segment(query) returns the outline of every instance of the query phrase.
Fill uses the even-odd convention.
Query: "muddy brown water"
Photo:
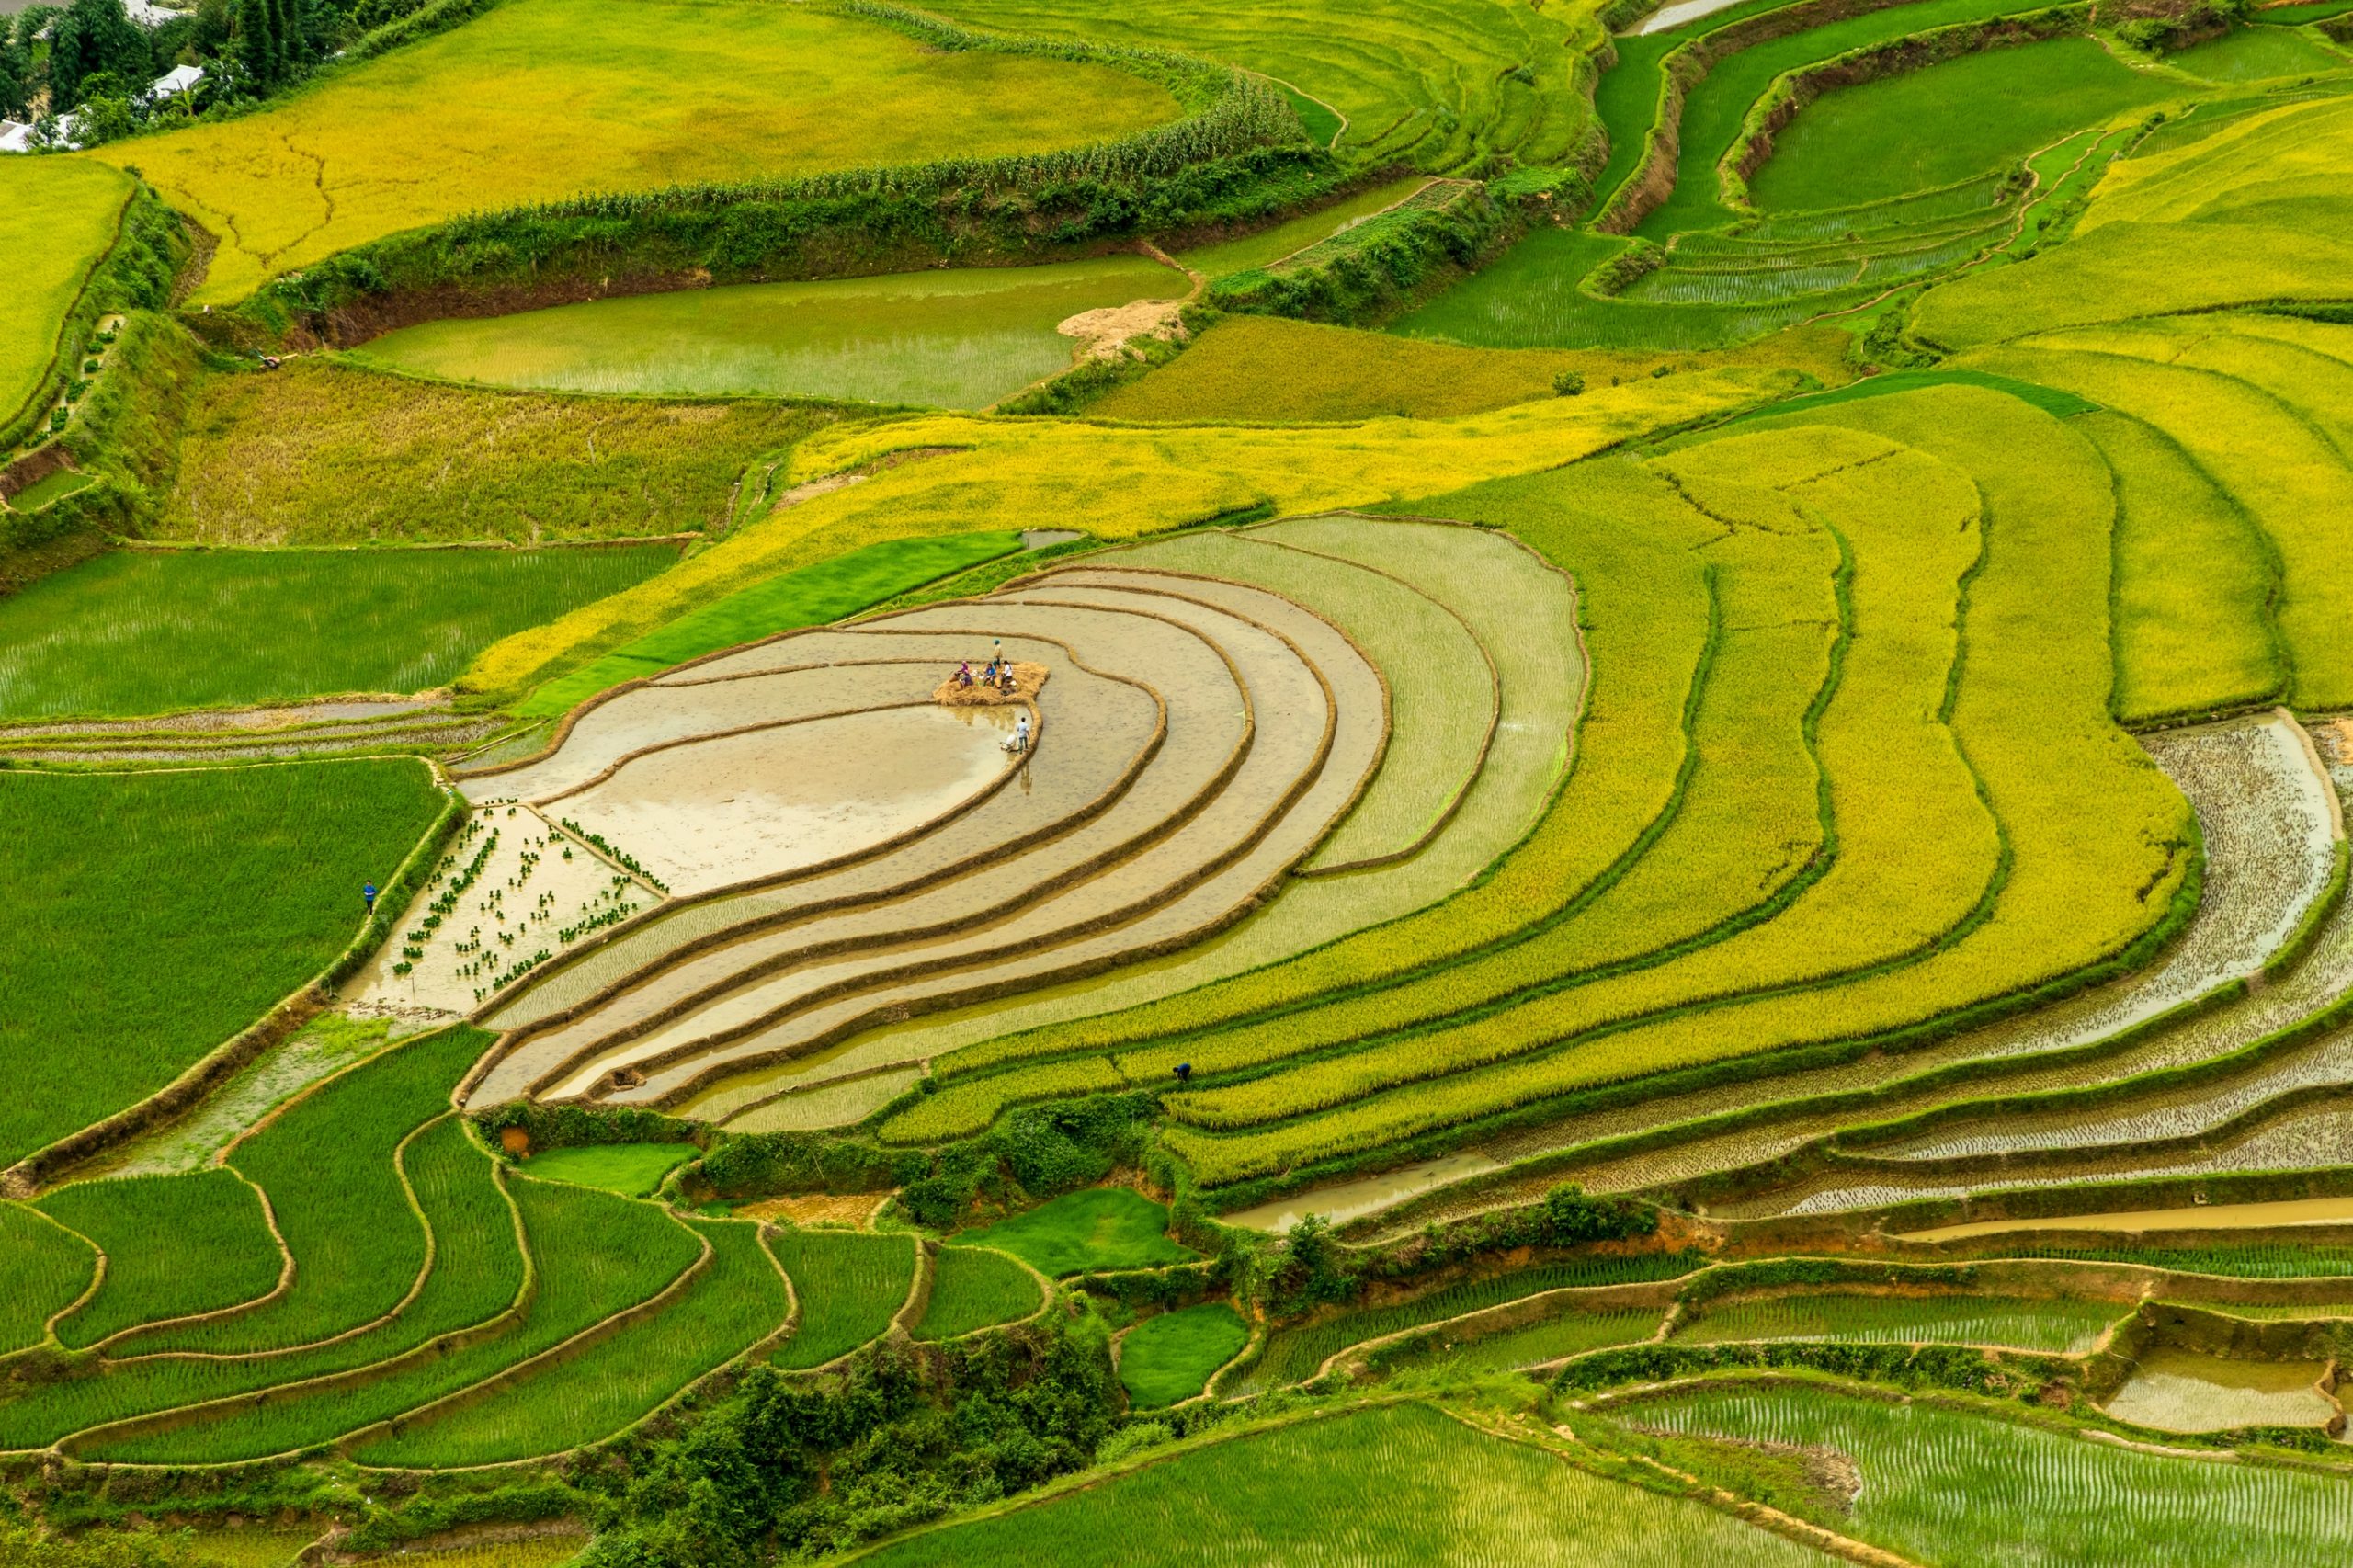
[[[2129,1379],[2106,1405],[2110,1415],[2137,1425],[2178,1432],[2207,1432],[2257,1426],[2325,1427],[2339,1414],[2336,1402],[2317,1386],[2328,1369],[2319,1362],[2277,1362],[2228,1359],[2178,1348],[2160,1347],[2143,1353]]]

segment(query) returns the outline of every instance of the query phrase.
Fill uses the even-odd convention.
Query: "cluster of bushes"
[[[1277,269],[1251,268],[1220,279],[1209,289],[1209,302],[1219,310],[1285,316],[1341,324],[1369,325],[1394,317],[1436,289],[1473,269],[1520,236],[1525,225],[1516,208],[1498,203],[1484,189],[1468,188],[1449,201],[1427,205],[1405,204],[1371,219]]]
[[[697,1124],[641,1108],[610,1106],[550,1105],[518,1099],[475,1113],[474,1121],[494,1143],[509,1127],[524,1130],[533,1150],[627,1143],[691,1142]]]
[[[1940,1388],[1999,1398],[2032,1399],[2052,1382],[2077,1375],[2073,1363],[2056,1357],[2021,1356],[2002,1359],[1960,1346],[1801,1343],[1642,1344],[1592,1353],[1567,1362],[1552,1384],[1555,1392],[1588,1392],[1631,1383],[1657,1382],[1718,1369],[1809,1370],[1905,1388]]]
[[[884,1342],[861,1352],[837,1377],[797,1381],[763,1366],[750,1369],[733,1392],[677,1436],[647,1439],[606,1462],[582,1465],[577,1483],[598,1493],[597,1538],[581,1562],[592,1568],[734,1568],[834,1552],[965,1506],[993,1501],[1089,1465],[1119,1423],[1108,1330],[1090,1313],[1056,1315],[965,1343],[924,1347]]]

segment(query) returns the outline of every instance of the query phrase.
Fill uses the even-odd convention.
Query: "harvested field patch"
[[[1048,1276],[1059,1278],[1085,1271],[1140,1268],[1188,1261],[1197,1255],[1165,1235],[1169,1216],[1165,1206],[1126,1187],[1103,1187],[1072,1193],[992,1225],[958,1234],[960,1244],[995,1248],[1010,1253]]]
[[[633,585],[677,561],[675,547],[618,549],[203,551],[113,551],[43,579],[0,601],[0,718],[141,715],[175,710],[282,702],[326,694],[415,692],[445,685],[494,641]]]
[[[269,278],[375,238],[462,215],[600,191],[748,181],[850,167],[1044,151],[1134,132],[1176,118],[1178,108],[1166,90],[1111,67],[983,51],[940,52],[871,20],[807,9],[667,0],[625,6],[606,0],[531,0],[369,62],[258,116],[168,133],[100,154],[136,163],[168,199],[224,239],[195,302],[231,303]],[[429,127],[418,125],[414,108],[424,101],[441,106]]]
[[[609,299],[509,316],[426,323],[371,341],[356,356],[365,362],[472,383],[596,393],[801,396],[880,403],[977,409],[1068,367],[1074,345],[1057,326],[1080,312],[1146,300],[1175,300],[1187,291],[1183,276],[1142,256],[1117,256],[1039,267],[964,268],[810,282],[756,284]]]
[[[322,971],[360,931],[362,882],[386,883],[442,807],[422,763],[386,760],[142,774],[0,775],[0,894],[17,933],[0,966],[0,1066],[17,1088],[0,1109],[0,1159],[13,1161],[153,1094]]]
[[[1149,1317],[1120,1338],[1120,1376],[1134,1409],[1152,1409],[1199,1395],[1215,1371],[1239,1352],[1251,1335],[1249,1327],[1228,1302],[1213,1301]]]
[[[155,531],[162,538],[203,543],[270,546],[493,540],[519,544],[716,531],[727,526],[737,483],[765,456],[780,454],[832,415],[812,407],[750,401],[690,403],[561,396],[443,385],[302,357],[269,372],[212,375],[202,383],[182,449],[178,479]]]

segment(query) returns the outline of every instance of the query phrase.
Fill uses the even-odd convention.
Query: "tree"
[[[234,19],[236,40],[236,60],[249,85],[256,90],[266,90],[275,80],[276,50],[273,40],[273,20],[268,0],[234,0]]]
[[[33,90],[32,65],[28,52],[17,44],[12,37],[0,36],[0,118],[21,120],[28,116]]]
[[[120,84],[143,85],[154,75],[148,37],[127,18],[121,0],[75,0],[51,26],[48,68],[53,111],[74,107],[84,100],[84,79],[105,72]]]

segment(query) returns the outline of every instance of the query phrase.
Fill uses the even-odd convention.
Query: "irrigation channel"
[[[1295,1193],[1226,1217],[1260,1229],[1281,1229],[1310,1211],[1381,1234],[1527,1199],[1566,1179],[1597,1191],[1660,1191],[1833,1144],[1857,1125],[1895,1122],[1968,1099],[2001,1096],[2005,1106],[1977,1124],[1947,1112],[1914,1140],[1873,1143],[1868,1182],[1829,1171],[1789,1187],[1726,1200],[1710,1210],[1730,1219],[1873,1206],[1928,1193],[2108,1176],[2244,1168],[2247,1163],[2329,1164],[2340,1132],[2326,1108],[2259,1109],[2284,1096],[2353,1081],[2353,1038],[2341,1028],[2248,1054],[2260,1041],[2325,1012],[2353,991],[2353,911],[2339,903],[2284,978],[2264,973],[2328,889],[2344,826],[2332,783],[2308,737],[2284,712],[2151,735],[2143,744],[2196,809],[2208,856],[2203,898],[2187,930],[2151,968],[2096,990],[1919,1048],[1755,1082],[1657,1097],[1517,1132],[1401,1169]],[[2131,1077],[2205,1064],[2210,1076],[2188,1087],[2163,1080],[2140,1096],[2106,1099],[2091,1113],[2057,1096]],[[2072,1168],[2069,1151],[2200,1138],[2227,1130],[2253,1141],[2161,1156],[2120,1153]],[[1940,1178],[1937,1162],[1966,1158],[2000,1165],[1998,1184],[1974,1165]],[[2055,1096],[2052,1111],[2038,1117],[2006,1102],[2025,1094]],[[1749,1109],[1763,1101],[1778,1108],[1765,1119]]]

